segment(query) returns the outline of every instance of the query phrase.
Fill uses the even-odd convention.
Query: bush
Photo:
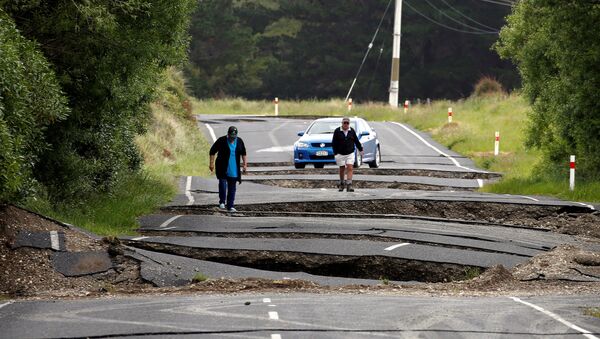
[[[68,112],[65,97],[61,91],[55,75],[47,61],[38,49],[37,45],[23,37],[16,28],[13,20],[0,8],[0,201],[14,201],[30,193],[37,186],[33,176],[33,167],[38,164],[39,158],[45,152],[51,151],[50,146],[43,138],[43,132],[56,122],[65,118]]]
[[[487,96],[492,95],[501,95],[505,94],[504,90],[501,84],[495,79],[487,76],[480,79],[475,86],[472,96],[479,97]]]

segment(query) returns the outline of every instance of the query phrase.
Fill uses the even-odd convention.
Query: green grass
[[[192,281],[193,282],[201,282],[205,281],[209,279],[210,278],[202,273],[197,273],[193,276]]]
[[[587,308],[584,312],[585,315],[594,316],[592,317],[600,318],[600,307],[590,307],[592,308]]]
[[[195,121],[190,115],[188,104],[191,100],[185,94],[181,74],[172,69],[166,73],[166,82],[159,87],[159,98],[152,106],[152,121],[146,134],[136,137],[136,143],[144,159],[143,171],[122,175],[116,183],[110,193],[99,193],[77,202],[53,203],[42,197],[26,200],[24,207],[91,231],[101,236],[116,236],[124,234],[133,234],[138,225],[136,217],[151,213],[172,199],[176,192],[176,176],[195,175],[204,176],[208,175],[208,143],[197,129]]]
[[[321,100],[290,101],[280,98],[279,109],[280,115],[326,116],[359,116],[371,121],[396,121],[406,123],[420,130],[427,132],[438,142],[452,150],[471,158],[478,167],[490,171],[503,173],[504,177],[499,183],[486,186],[481,190],[486,192],[535,195],[549,195],[569,200],[600,202],[600,182],[593,180],[585,181],[578,177],[575,192],[568,191],[568,176],[545,178],[534,175],[534,170],[543,157],[540,151],[524,148],[525,134],[530,106],[519,94],[511,95],[493,95],[481,97],[474,97],[457,101],[438,100],[428,104],[413,104],[405,115],[403,108],[393,109],[385,103],[360,103],[355,101],[351,112],[347,112],[347,104],[341,99]],[[223,100],[196,100],[194,114],[220,114],[275,115],[272,101],[248,101],[241,99],[227,99]],[[500,131],[500,156],[493,156],[495,131]],[[453,107],[453,123],[448,123],[448,107]],[[569,160],[565,159],[565,174]]]

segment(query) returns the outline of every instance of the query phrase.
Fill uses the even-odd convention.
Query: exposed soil
[[[211,279],[183,287],[157,288],[140,280],[138,262],[122,257],[119,245],[105,241],[98,241],[84,234],[12,206],[0,206],[0,291],[0,298],[65,298],[127,294],[176,294],[262,292],[288,293],[292,292],[331,293],[369,293],[399,295],[491,295],[600,294],[600,283],[565,280],[561,272],[574,273],[585,272],[579,276],[596,276],[600,262],[599,253],[586,252],[574,247],[559,247],[509,271],[500,266],[491,268],[474,279],[442,283],[404,284],[392,284],[383,279],[381,284],[376,286],[357,285],[338,287],[324,287],[311,282],[294,280],[239,279]],[[65,233],[67,249],[71,251],[108,250],[115,265],[115,269],[105,273],[81,277],[66,277],[54,271],[50,259],[51,251],[29,248],[11,249],[10,245],[19,230],[40,231],[61,231]]]
[[[501,177],[501,174],[492,172],[450,171],[415,169],[370,168],[367,166],[362,166],[359,168],[355,168],[353,173],[360,175],[374,175],[397,176],[417,176],[443,178],[466,179],[497,179]],[[337,167],[319,169],[313,168],[270,171],[264,170],[254,170],[248,171],[246,175],[250,177],[253,175],[287,175],[310,174],[338,174],[339,172]],[[268,164],[250,163],[249,167],[272,166],[279,166],[278,164],[270,163]],[[291,163],[284,163],[285,166],[291,166]]]
[[[407,190],[447,191],[453,190],[456,191],[472,191],[476,189],[473,188],[442,186],[414,183],[394,182],[366,181],[356,180],[358,181],[353,181],[353,186],[358,189],[369,188],[383,188]],[[335,188],[339,181],[333,180],[305,180],[299,179],[287,180],[283,179],[271,180],[256,180],[251,178],[246,178],[246,181],[267,185],[288,188]]]

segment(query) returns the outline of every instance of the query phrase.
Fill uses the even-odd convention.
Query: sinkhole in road
[[[366,181],[354,181],[353,186],[358,189],[366,189],[383,188],[409,190],[447,191],[471,191],[477,188],[473,188],[431,185],[425,184],[398,182]],[[257,180],[250,177],[246,180],[254,183],[280,187],[289,188],[335,188],[339,181],[340,180],[325,180],[281,179],[261,179]]]
[[[179,245],[164,244],[147,242],[125,242],[131,245],[143,249],[208,261],[263,270],[283,272],[303,272],[315,275],[335,277],[397,281],[436,282],[448,282],[469,279],[481,273],[484,269],[480,267],[447,263],[440,263],[380,256],[343,256],[279,251],[212,249],[188,247]]]
[[[442,178],[465,179],[476,179],[491,180],[501,178],[501,174],[492,172],[462,171],[449,171],[439,170],[417,169],[383,168],[375,168],[361,167],[354,169],[354,174],[359,175],[374,175],[397,176],[414,176]],[[340,173],[337,167],[326,168],[287,169],[267,170],[253,169],[247,173],[248,176],[257,175],[290,175],[329,174],[334,175]],[[249,163],[254,167],[275,166],[281,164],[264,163],[260,164]]]

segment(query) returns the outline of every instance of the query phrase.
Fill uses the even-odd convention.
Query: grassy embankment
[[[354,104],[351,114],[375,121],[398,121],[407,123],[419,129],[430,133],[435,140],[455,151],[473,159],[478,167],[491,171],[504,173],[504,178],[500,182],[483,188],[486,192],[533,195],[550,195],[569,200],[596,202],[600,202],[600,182],[595,181],[589,182],[578,180],[575,191],[571,192],[568,187],[568,159],[565,159],[565,167],[563,172],[555,176],[547,176],[534,175],[535,169],[541,158],[541,152],[524,148],[525,129],[527,122],[527,113],[531,108],[522,97],[515,95],[494,95],[483,97],[475,97],[456,102],[446,101],[435,101],[430,105],[423,104],[411,106],[408,113],[404,114],[402,109],[394,110],[383,104]],[[195,103],[195,114],[227,114],[274,115],[274,107],[272,101],[247,101],[239,99],[227,100],[202,100]],[[280,99],[279,108],[280,115],[323,115],[327,116],[348,114],[346,104],[341,100],[317,101],[286,101]],[[495,130],[501,134],[500,155],[496,157],[493,155]],[[453,123],[448,124],[447,119],[448,106],[453,108]]]
[[[190,101],[185,93],[182,75],[172,69],[165,73],[165,82],[159,86],[157,100],[152,105],[152,120],[148,127],[147,133],[138,137],[136,142],[145,160],[143,170],[135,174],[123,175],[115,185],[111,194],[97,194],[83,201],[66,203],[54,206],[44,199],[29,200],[25,203],[25,207],[86,229],[100,235],[133,234],[137,226],[136,217],[150,213],[171,199],[176,193],[176,175],[208,175],[208,143],[197,131],[195,121],[191,115]]]

